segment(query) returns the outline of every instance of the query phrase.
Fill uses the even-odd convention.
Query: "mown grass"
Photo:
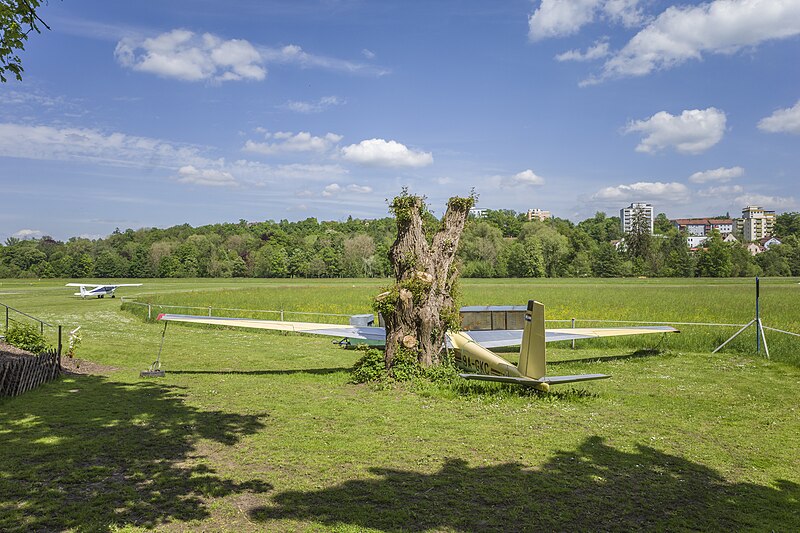
[[[677,348],[671,337],[668,351],[640,350],[629,346],[557,348],[552,353],[552,373],[606,372],[614,377],[545,395],[489,383],[457,382],[444,386],[421,382],[382,389],[349,384],[349,370],[360,353],[335,347],[328,339],[255,331],[169,326],[162,356],[167,377],[152,381],[138,376],[157,354],[162,327],[120,309],[120,300],[76,300],[57,282],[2,281],[0,301],[70,328],[80,324],[85,338],[77,356],[119,368],[105,376],[70,376],[14,399],[0,399],[0,530],[186,530],[269,531],[682,530],[798,530],[800,490],[799,423],[800,368],[754,355],[752,347],[714,355]],[[166,302],[262,309],[281,304],[308,311],[363,312],[380,282],[145,281],[140,295]],[[626,317],[623,303],[609,304],[614,292],[633,290],[647,302],[634,316],[658,310],[653,295],[669,295],[669,281],[567,281],[562,283],[464,282],[464,304],[521,303],[531,296],[546,302],[550,316],[571,318],[573,301],[586,313],[607,308]],[[683,285],[664,312],[683,317],[674,305],[722,310],[727,302],[747,302],[749,284]],[[765,323],[781,327],[766,309],[767,302],[797,294],[789,283],[772,291],[769,279],[762,288]],[[798,310],[787,303],[784,327],[797,322]],[[749,321],[746,311],[734,321]]]
[[[676,323],[682,334],[664,339],[664,345],[672,349],[703,352],[717,348],[740,328],[733,326],[696,326],[683,323],[746,324],[755,316],[755,280],[664,279],[588,280],[565,279],[561,280],[463,280],[461,303],[465,305],[524,305],[529,298],[545,302],[549,328],[569,328],[571,318],[577,318],[576,327],[597,327],[618,325],[610,321],[631,321]],[[294,282],[273,280],[259,285],[244,285],[235,290],[217,288],[170,293],[143,294],[138,301],[178,307],[151,307],[153,318],[160,312],[207,314],[209,310],[216,315],[278,319],[280,313],[255,313],[247,310],[282,311],[286,320],[318,321],[347,323],[347,316],[314,316],[303,313],[327,313],[345,315],[371,312],[370,302],[385,282],[370,280],[306,280]],[[761,281],[761,315],[764,325],[781,330],[800,333],[800,316],[795,305],[800,299],[800,285],[797,278],[769,278]],[[770,356],[800,366],[798,337],[766,331]],[[591,346],[643,349],[656,345],[651,337],[631,337],[592,341]],[[725,348],[729,351],[754,352],[757,344],[755,327],[751,327]],[[129,307],[130,311],[145,317],[146,307]]]

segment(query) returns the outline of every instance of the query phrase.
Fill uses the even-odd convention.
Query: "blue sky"
[[[448,197],[476,190],[483,208],[544,209],[578,222],[600,210],[612,215],[633,201],[648,201],[671,218],[739,213],[749,203],[780,211],[800,211],[800,0],[724,0],[678,4],[653,0],[433,1],[163,1],[116,2],[52,0],[39,12],[53,29],[31,37],[23,54],[24,80],[0,85],[0,237],[102,237],[119,228],[315,217],[326,220],[387,216],[386,200],[405,188],[425,196],[439,214]]]

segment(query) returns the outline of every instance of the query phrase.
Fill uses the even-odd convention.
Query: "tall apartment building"
[[[775,211],[768,211],[759,206],[747,206],[742,211],[742,218],[736,220],[737,224],[737,228],[741,233],[745,242],[757,241],[771,236],[775,222]]]
[[[537,209],[529,209],[527,212],[527,220],[531,221],[535,219],[541,221],[552,218],[551,212],[544,210],[536,208]]]
[[[621,228],[623,233],[630,233],[632,230],[636,219],[640,217],[644,218],[649,226],[649,233],[653,235],[654,221],[653,208],[651,204],[645,203],[633,203],[628,207],[620,210],[620,218]]]

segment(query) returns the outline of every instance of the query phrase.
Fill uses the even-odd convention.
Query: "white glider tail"
[[[530,300],[526,314],[524,330],[500,330],[447,332],[446,346],[453,349],[456,362],[461,366],[479,372],[474,374],[461,374],[463,378],[512,383],[547,390],[551,384],[567,383],[607,378],[611,376],[601,374],[588,374],[564,376],[547,376],[545,343],[550,342],[627,335],[679,332],[674,328],[667,326],[656,326],[613,328],[592,328],[553,330],[545,330],[544,304]],[[385,341],[385,330],[381,327],[368,327],[348,325],[276,321],[239,318],[213,317],[169,314],[160,314],[158,320],[168,322],[182,322],[286,331],[364,340]],[[488,349],[489,347],[518,346],[520,350],[519,364],[515,366]]]

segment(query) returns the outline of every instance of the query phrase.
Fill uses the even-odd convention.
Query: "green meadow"
[[[148,379],[138,376],[157,356],[164,326],[147,318],[147,307],[110,298],[80,300],[61,281],[0,280],[0,302],[70,330],[80,325],[83,339],[76,356],[99,367],[90,375],[69,375],[17,398],[0,398],[0,530],[133,531],[137,530],[292,531],[792,530],[800,530],[800,338],[767,330],[771,359],[756,353],[753,327],[717,355],[709,352],[755,316],[753,279],[462,280],[461,305],[522,304],[532,298],[546,303],[548,320],[577,320],[577,327],[618,325],[595,320],[723,323],[731,326],[679,325],[680,335],[650,336],[547,346],[551,374],[603,372],[613,379],[559,388],[547,394],[492,383],[419,381],[382,387],[349,383],[349,371],[361,353],[336,347],[330,338],[174,324],[167,327],[161,358],[165,378]],[[347,321],[345,315],[370,312],[370,301],[387,280],[140,280],[144,285],[117,292],[159,312],[276,317],[275,310],[292,320]],[[799,279],[762,279],[760,312],[765,326],[800,333]],[[570,322],[550,322],[547,327],[570,327]]]

